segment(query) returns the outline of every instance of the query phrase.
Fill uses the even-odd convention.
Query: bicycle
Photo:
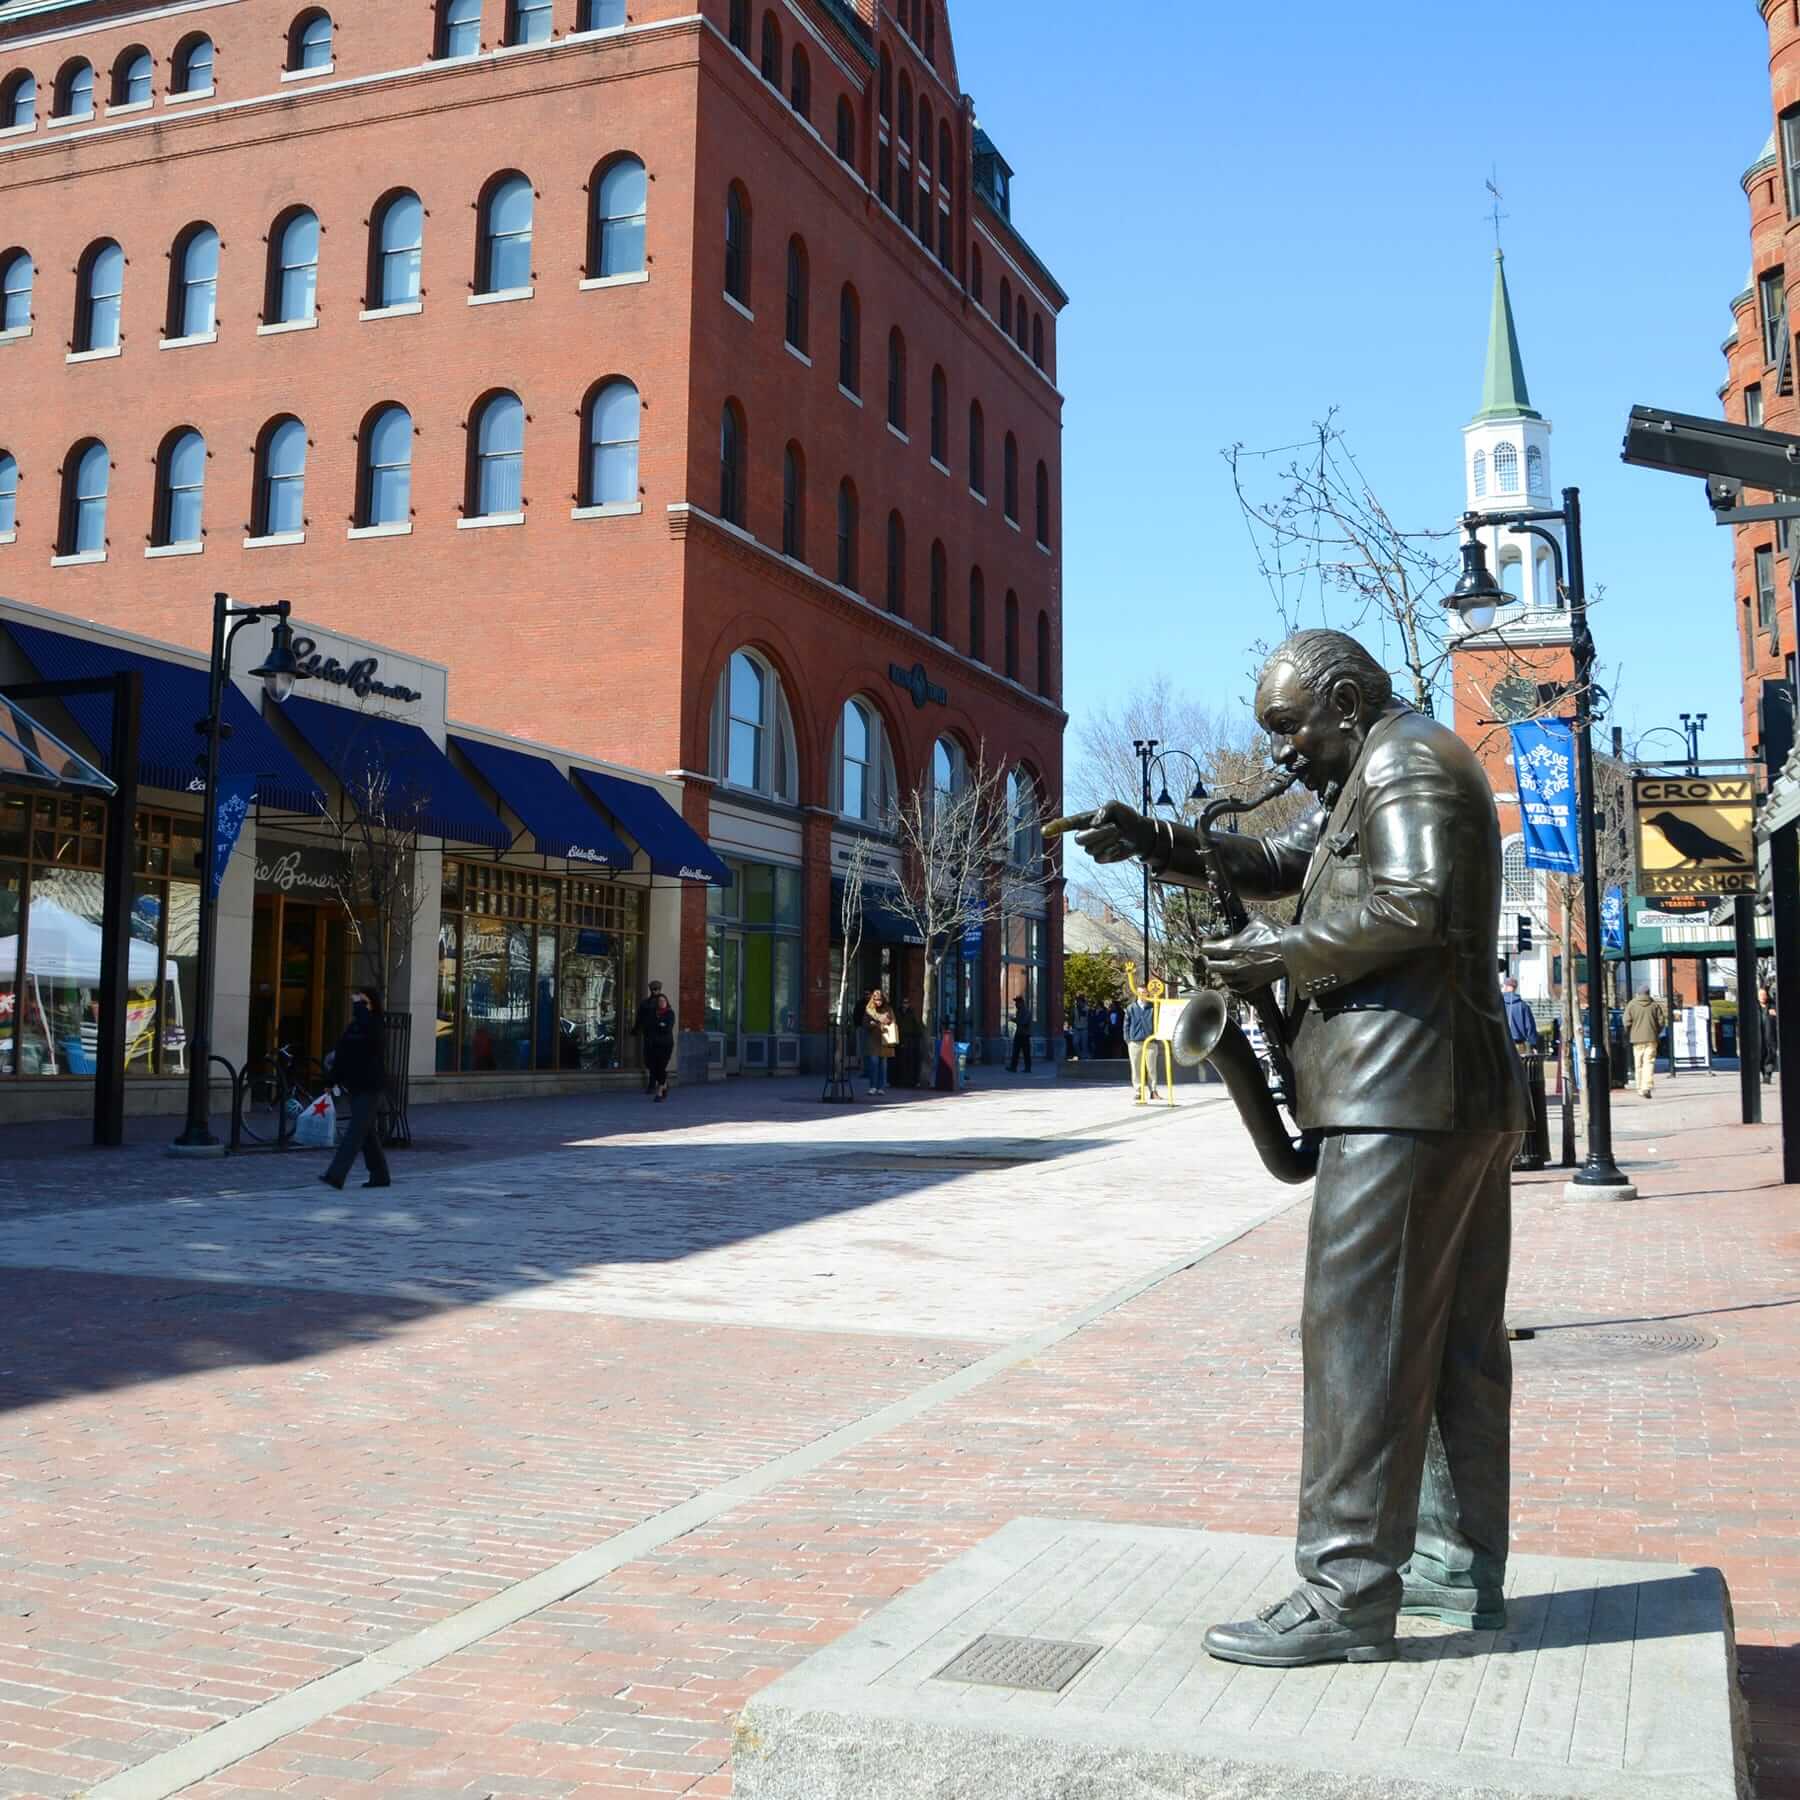
[[[242,1079],[241,1128],[244,1137],[253,1143],[281,1145],[292,1141],[299,1117],[329,1085],[320,1067],[298,1056],[290,1045],[281,1045],[273,1055],[247,1068]]]

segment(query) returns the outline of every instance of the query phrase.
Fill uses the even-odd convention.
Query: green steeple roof
[[[1512,418],[1538,419],[1542,416],[1531,407],[1504,269],[1504,255],[1497,250],[1494,296],[1482,407],[1475,417],[1476,423]]]

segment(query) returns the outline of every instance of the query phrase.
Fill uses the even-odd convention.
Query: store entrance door
[[[720,1000],[721,1029],[724,1041],[724,1068],[728,1075],[740,1074],[742,1066],[742,997],[744,954],[744,941],[741,933],[723,933]]]
[[[347,923],[338,907],[276,893],[257,896],[253,918],[249,1055],[253,1062],[286,1045],[298,1059],[317,1060],[336,1043],[345,1023],[350,975]]]

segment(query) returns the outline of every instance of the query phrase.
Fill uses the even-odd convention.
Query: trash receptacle
[[[1549,1165],[1549,1126],[1543,1054],[1527,1051],[1520,1056],[1529,1098],[1529,1115],[1526,1132],[1513,1168],[1522,1171],[1535,1172]]]

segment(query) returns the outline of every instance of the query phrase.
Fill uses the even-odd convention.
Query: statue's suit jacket
[[[1522,1131],[1528,1110],[1521,1069],[1506,1028],[1495,966],[1503,867],[1494,802],[1486,777],[1471,750],[1445,726],[1395,702],[1375,721],[1354,771],[1327,815],[1323,807],[1288,832],[1262,838],[1222,836],[1214,840],[1225,873],[1246,900],[1301,895],[1297,922],[1279,929],[1289,975],[1288,1006],[1299,1125],[1306,1130]],[[1197,875],[1197,844],[1182,832],[1171,875]]]

